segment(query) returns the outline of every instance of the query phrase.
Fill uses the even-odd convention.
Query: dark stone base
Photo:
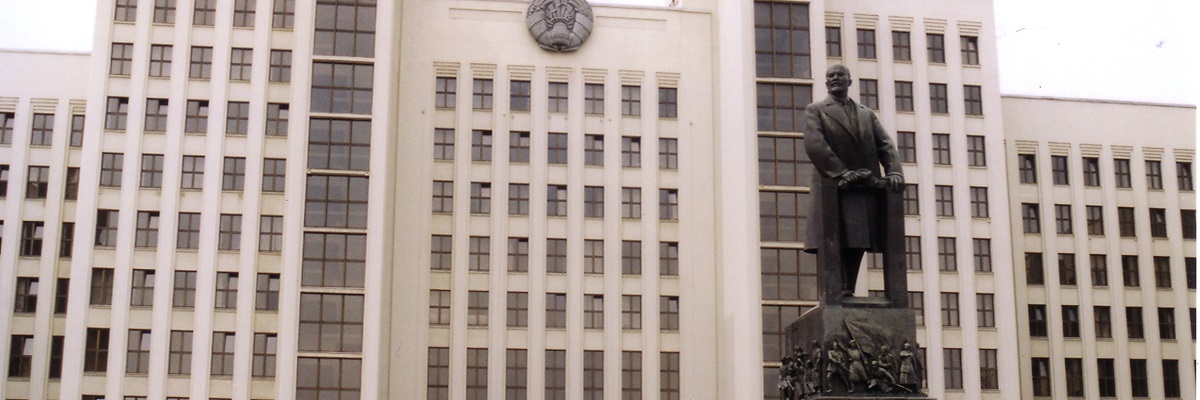
[[[913,311],[906,308],[892,308],[885,302],[854,298],[839,304],[826,304],[810,310],[789,326],[786,331],[789,355],[796,356],[795,347],[800,346],[803,353],[799,376],[805,381],[800,387],[815,386],[819,392],[804,394],[802,388],[797,398],[830,400],[839,399],[927,399],[919,390],[923,377],[919,375],[922,370],[915,338],[916,329]],[[841,352],[842,363],[830,363],[830,351]],[[911,344],[905,358],[900,356],[905,342]],[[914,371],[901,373],[901,364],[907,364],[904,371]],[[882,353],[885,345],[889,354]],[[836,372],[827,375],[830,369]],[[818,373],[811,373],[814,367]]]

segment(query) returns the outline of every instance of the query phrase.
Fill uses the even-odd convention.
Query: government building
[[[935,0],[747,1],[681,0],[638,6],[554,0],[457,0],[98,0],[93,48],[84,54],[0,50],[0,317],[0,395],[5,399],[205,399],[652,400],[781,399],[777,385],[786,325],[817,304],[817,262],[805,249],[813,168],[804,150],[804,106],[825,97],[823,70],[843,63],[855,76],[850,97],[875,111],[897,144],[903,167],[907,277],[928,395],[940,399],[1087,398],[1195,398],[1196,195],[1192,184],[1196,106],[1001,96],[992,1]],[[867,257],[859,296],[883,295],[881,260]]]

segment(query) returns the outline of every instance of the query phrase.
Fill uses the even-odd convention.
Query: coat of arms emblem
[[[528,10],[526,21],[531,34],[543,49],[561,52],[570,52],[578,49],[591,33],[593,21],[593,15],[589,4],[584,0],[533,0]]]

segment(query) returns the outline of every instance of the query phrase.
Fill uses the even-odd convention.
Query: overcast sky
[[[1144,0],[1133,2],[1126,0],[995,0],[1001,91],[1006,94],[1014,94],[1141,101],[1195,105],[1200,103],[1200,39],[1200,2],[1193,0]],[[96,0],[0,0],[0,48],[90,51]],[[595,0],[594,3],[664,4],[666,0]]]

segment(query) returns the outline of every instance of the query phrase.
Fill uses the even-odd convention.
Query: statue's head
[[[826,86],[830,94],[836,97],[842,97],[846,96],[853,81],[849,69],[840,64],[833,64],[827,69],[826,76]]]
[[[904,341],[903,346],[902,344],[903,349],[907,350],[911,347],[908,341]]]

